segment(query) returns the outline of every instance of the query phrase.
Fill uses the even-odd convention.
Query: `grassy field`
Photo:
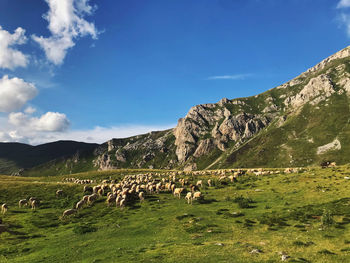
[[[257,176],[242,176],[237,183],[220,184],[217,180],[218,176],[187,176],[191,180],[212,178],[216,182],[214,187],[204,186],[200,191],[205,195],[204,200],[188,205],[184,199],[176,199],[169,193],[147,195],[144,204],[137,203],[123,209],[106,206],[105,197],[98,200],[95,204],[80,211],[77,215],[65,220],[59,219],[63,211],[72,207],[83,196],[82,185],[61,183],[62,177],[18,177],[0,176],[0,204],[4,202],[10,204],[8,213],[0,216],[10,231],[0,234],[0,262],[281,262],[281,251],[290,256],[287,262],[350,262],[350,181],[344,178],[350,175],[350,167],[343,166],[334,168],[312,168],[300,173]],[[132,169],[103,172],[93,172],[70,175],[68,177],[98,179],[120,178],[127,173],[133,173]],[[18,208],[18,200],[34,196],[42,200],[38,210],[33,211],[28,208]],[[58,198],[54,195],[57,189],[63,189],[65,196]]]

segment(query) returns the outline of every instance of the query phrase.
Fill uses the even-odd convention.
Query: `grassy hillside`
[[[204,186],[201,190],[205,196],[203,201],[197,201],[188,206],[184,199],[176,199],[170,194],[166,193],[147,195],[144,204],[137,203],[124,209],[106,206],[104,197],[92,206],[83,209],[78,215],[66,220],[60,220],[63,210],[70,208],[82,197],[82,185],[57,183],[65,176],[41,177],[0,177],[0,201],[9,203],[9,212],[0,218],[12,233],[0,233],[0,262],[244,262],[280,262],[282,251],[290,256],[289,262],[348,262],[350,258],[350,201],[348,180],[343,177],[350,176],[350,166],[322,169],[311,168],[303,173],[269,175],[263,176],[243,176],[235,183],[220,184],[217,176],[202,176],[186,175],[193,183],[198,179],[214,179],[215,187]],[[125,174],[152,172],[145,170],[118,170],[105,172],[92,172],[70,175],[69,177],[97,179],[120,178]],[[18,199],[35,196],[41,200],[41,207],[35,211],[17,206]],[[65,196],[60,198],[55,197],[56,189],[63,189]],[[260,253],[250,253],[256,249]]]

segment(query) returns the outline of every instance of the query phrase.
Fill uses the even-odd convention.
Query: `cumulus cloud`
[[[39,37],[35,35],[32,36],[33,40],[37,42],[45,52],[47,59],[56,65],[62,64],[67,53],[68,49],[72,48],[75,44],[75,40],[81,37],[90,35],[93,39],[97,39],[98,33],[95,24],[84,19],[85,15],[90,15],[94,12],[95,8],[89,4],[89,0],[45,0],[49,6],[49,11],[44,17],[49,23],[48,28],[51,33],[51,36],[46,38],[42,36]]]
[[[23,28],[19,27],[15,30],[13,34],[12,34],[5,30],[0,26],[0,68],[9,69],[13,70],[17,67],[26,67],[28,63],[28,56],[24,54],[18,50],[13,47],[15,46],[24,44],[27,40],[25,35],[25,31]]]
[[[246,78],[251,76],[251,74],[236,74],[232,75],[224,75],[214,76],[208,77],[208,80],[241,80],[246,79]]]
[[[67,130],[70,124],[68,119],[65,114],[60,113],[56,112],[48,112],[43,115],[39,117],[31,117],[30,115],[20,112],[10,113],[8,117],[9,123],[15,127],[25,131],[31,132],[35,131],[42,132],[61,132]]]
[[[22,79],[14,77],[15,78],[10,78],[6,75],[0,79],[0,112],[10,112],[18,110],[24,106],[27,102],[35,97],[39,93],[34,85],[34,84],[26,82]]]
[[[346,8],[350,7],[350,0],[342,0],[338,3],[337,8],[341,9],[339,8]]]

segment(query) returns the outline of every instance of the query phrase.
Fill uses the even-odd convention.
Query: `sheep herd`
[[[255,176],[281,173],[283,171],[269,171],[261,168],[245,170],[239,169],[223,170],[203,171],[185,172],[183,171],[162,173],[151,173],[131,175],[127,175],[120,181],[110,179],[102,181],[96,185],[96,180],[71,178],[65,178],[61,181],[65,183],[83,184],[83,197],[75,204],[74,208],[65,210],[62,215],[62,219],[78,213],[78,211],[94,204],[98,199],[105,198],[107,207],[114,206],[121,209],[136,202],[143,202],[148,195],[163,193],[171,193],[176,198],[181,199],[182,194],[189,205],[195,200],[199,200],[205,198],[200,189],[204,186],[212,187],[214,184],[214,179],[220,183],[227,182],[236,182],[239,176],[246,174],[257,175]],[[19,200],[18,205],[20,208],[28,205],[34,210],[38,208],[40,201],[34,197],[30,197],[32,198]],[[194,176],[215,176],[211,180],[209,177],[206,181],[200,180],[193,180]],[[283,173],[288,173],[301,172],[300,168],[286,168]],[[4,214],[8,211],[8,206],[5,202],[1,207],[1,213]],[[60,197],[64,196],[64,191],[59,188],[56,192],[56,197]],[[192,181],[188,178],[192,174]]]

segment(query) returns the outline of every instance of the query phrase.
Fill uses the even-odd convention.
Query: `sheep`
[[[64,196],[63,195],[63,190],[60,190],[60,189],[56,191],[56,197]]]
[[[181,194],[184,189],[185,188],[175,188],[173,192],[175,198],[177,195],[179,199],[181,198]]]
[[[185,197],[185,198],[187,201],[189,205],[191,203],[192,205],[192,192],[188,192]]]
[[[196,184],[197,187],[202,187],[203,182],[201,181],[203,180],[198,180]]]
[[[34,209],[38,208],[39,204],[39,201],[35,199],[31,202],[31,203],[32,210],[36,210]]]
[[[118,195],[115,201],[116,202],[116,206],[117,208],[120,204],[120,200],[121,202],[122,198],[120,195]]]
[[[212,180],[210,178],[207,182],[209,187],[213,186],[212,185]]]
[[[94,194],[88,196],[88,204],[92,204],[93,202],[97,200],[98,196],[95,192]]]
[[[77,202],[76,206],[76,210],[82,209],[85,203],[84,199],[80,200],[79,202]]]
[[[93,188],[90,186],[84,186],[84,191],[82,192],[86,193],[87,192],[92,193],[93,192]]]
[[[1,210],[2,214],[5,214],[6,213],[8,209],[8,205],[5,203],[1,206]]]
[[[97,192],[99,196],[103,196],[104,195],[104,191],[101,187]]]
[[[140,202],[143,202],[145,198],[144,193],[145,192],[140,192],[139,195]]]
[[[125,207],[126,201],[126,199],[122,199],[120,202],[120,206],[121,208]]]
[[[89,195],[84,195],[86,196],[83,196],[82,201],[83,199],[85,203],[88,203]]]
[[[19,208],[24,207],[22,206],[27,206],[28,204],[27,200],[26,199],[23,199],[19,200],[19,201],[18,205],[19,203]]]
[[[117,197],[113,194],[112,194],[108,196],[106,201],[108,206],[110,206],[114,201],[115,203],[116,198]]]
[[[193,196],[193,200],[200,199],[204,198],[203,197],[201,193],[201,192],[198,191],[194,193]]]
[[[77,210],[75,209],[70,209],[66,210],[63,212],[62,219],[66,217],[77,213]]]

